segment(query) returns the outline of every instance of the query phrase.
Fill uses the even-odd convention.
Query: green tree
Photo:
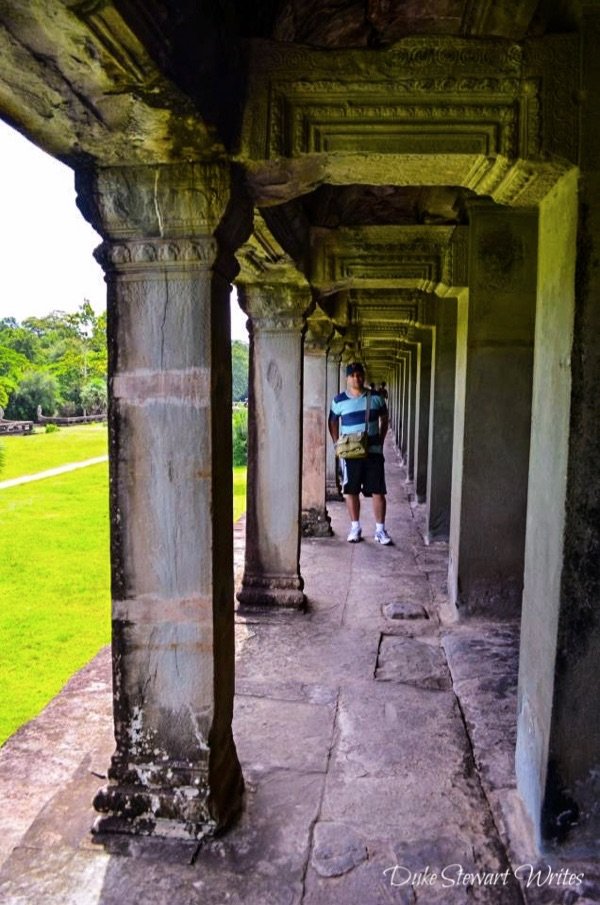
[[[30,368],[31,364],[27,358],[10,347],[3,346],[0,342],[0,407],[5,408],[8,404],[12,393],[13,393],[26,370]]]
[[[54,376],[58,389],[58,403],[62,413],[74,415],[83,412],[82,392],[84,386],[93,381],[105,382],[107,371],[106,314],[96,315],[88,299],[84,301],[75,313],[54,311],[44,317],[25,319],[20,329],[13,319],[7,319],[7,329],[15,344],[17,328],[22,331],[34,342],[35,362],[40,369],[47,370]]]
[[[232,400],[235,402],[246,400],[248,395],[249,348],[247,344],[239,340],[234,340],[231,347],[232,359]]]
[[[0,347],[11,349],[23,356],[30,362],[36,362],[38,355],[38,351],[39,339],[36,334],[24,327],[19,325],[17,321],[13,318],[5,318],[0,320]]]
[[[105,413],[107,408],[107,386],[105,381],[96,378],[90,381],[82,387],[81,394],[81,403],[85,414],[94,414]]]
[[[15,390],[11,395],[9,405],[7,409],[7,418],[15,420],[35,420],[38,406],[42,407],[44,414],[51,415],[55,413],[57,400],[57,384],[53,376],[47,372],[41,371],[28,371],[23,377]]]
[[[234,466],[246,465],[248,458],[248,409],[245,405],[234,406],[232,417],[233,462]]]

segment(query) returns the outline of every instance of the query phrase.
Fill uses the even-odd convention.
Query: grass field
[[[246,488],[247,468],[244,466],[233,467],[233,494],[234,522],[246,511]]]
[[[110,615],[107,465],[103,464],[0,491],[0,687],[3,693],[0,709],[0,744],[21,725],[39,712],[73,674],[110,640]],[[92,425],[28,437],[5,438],[6,466],[0,475],[2,480],[101,455],[106,451],[106,427]],[[234,468],[234,518],[238,518],[245,509],[246,467]]]
[[[3,692],[0,714],[0,741],[4,739],[48,702],[74,672],[88,661],[110,638],[108,511],[106,465],[97,465],[65,475],[0,491],[0,588],[2,595],[0,618],[0,682]]]
[[[97,457],[107,453],[107,426],[103,424],[93,424],[61,429],[54,433],[46,434],[42,431],[31,436],[2,437],[1,442],[5,450],[5,464],[0,476],[1,481],[53,468],[70,462],[79,461]]]

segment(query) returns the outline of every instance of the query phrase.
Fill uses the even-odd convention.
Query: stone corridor
[[[403,468],[388,440],[389,529],[396,544],[385,549],[372,542],[370,506],[363,509],[364,543],[347,545],[343,503],[330,504],[334,537],[303,541],[302,566],[310,608],[306,615],[292,611],[236,617],[238,647],[234,732],[246,784],[245,811],[235,828],[205,845],[129,836],[94,839],[89,832],[95,816],[91,803],[113,749],[108,649],[102,651],[35,720],[17,733],[0,751],[1,845],[0,900],[7,905],[120,905],[134,901],[151,905],[287,905],[407,903],[587,903],[600,901],[600,878],[576,860],[541,859],[543,882],[527,889],[528,840],[514,785],[514,749],[518,626],[508,623],[452,623],[445,595],[446,545],[425,546],[422,539],[423,507],[416,504]],[[236,563],[243,561],[240,530],[236,536]],[[586,875],[577,886],[566,884],[575,872]],[[545,882],[549,864],[557,874],[554,882]],[[465,875],[480,873],[479,883]]]

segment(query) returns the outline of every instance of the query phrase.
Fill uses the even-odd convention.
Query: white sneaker
[[[360,527],[356,528],[351,528],[351,529],[347,537],[347,541],[351,543],[356,543],[361,541],[362,537],[362,531]]]
[[[385,528],[383,528],[376,531],[374,536],[374,540],[379,543],[383,545],[388,545],[392,543],[392,540]]]

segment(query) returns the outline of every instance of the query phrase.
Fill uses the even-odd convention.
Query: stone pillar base
[[[172,767],[162,767],[161,774],[166,780],[162,786],[157,776],[152,783],[139,784],[135,782],[135,774],[143,770],[143,765],[132,768],[125,782],[112,782],[99,790],[94,799],[94,808],[101,813],[94,823],[93,830],[94,834],[111,833],[154,836],[191,841],[213,836],[227,828],[241,812],[243,803],[244,784],[241,772],[237,767],[232,771],[227,783],[227,811],[218,815],[213,813],[214,806],[209,807],[209,782],[207,769]],[[151,770],[156,774],[156,768],[151,766]]]
[[[334,482],[328,482],[326,486],[326,501],[343,501],[344,498],[338,485]]]
[[[329,537],[333,535],[333,531],[331,527],[331,520],[327,513],[327,509],[321,509],[312,508],[308,509],[303,509],[301,514],[302,522],[302,537]]]
[[[278,576],[249,576],[245,575],[243,579],[242,588],[237,594],[237,598],[242,608],[249,607],[263,607],[303,609],[306,605],[306,599],[303,590],[303,581],[301,577]]]

